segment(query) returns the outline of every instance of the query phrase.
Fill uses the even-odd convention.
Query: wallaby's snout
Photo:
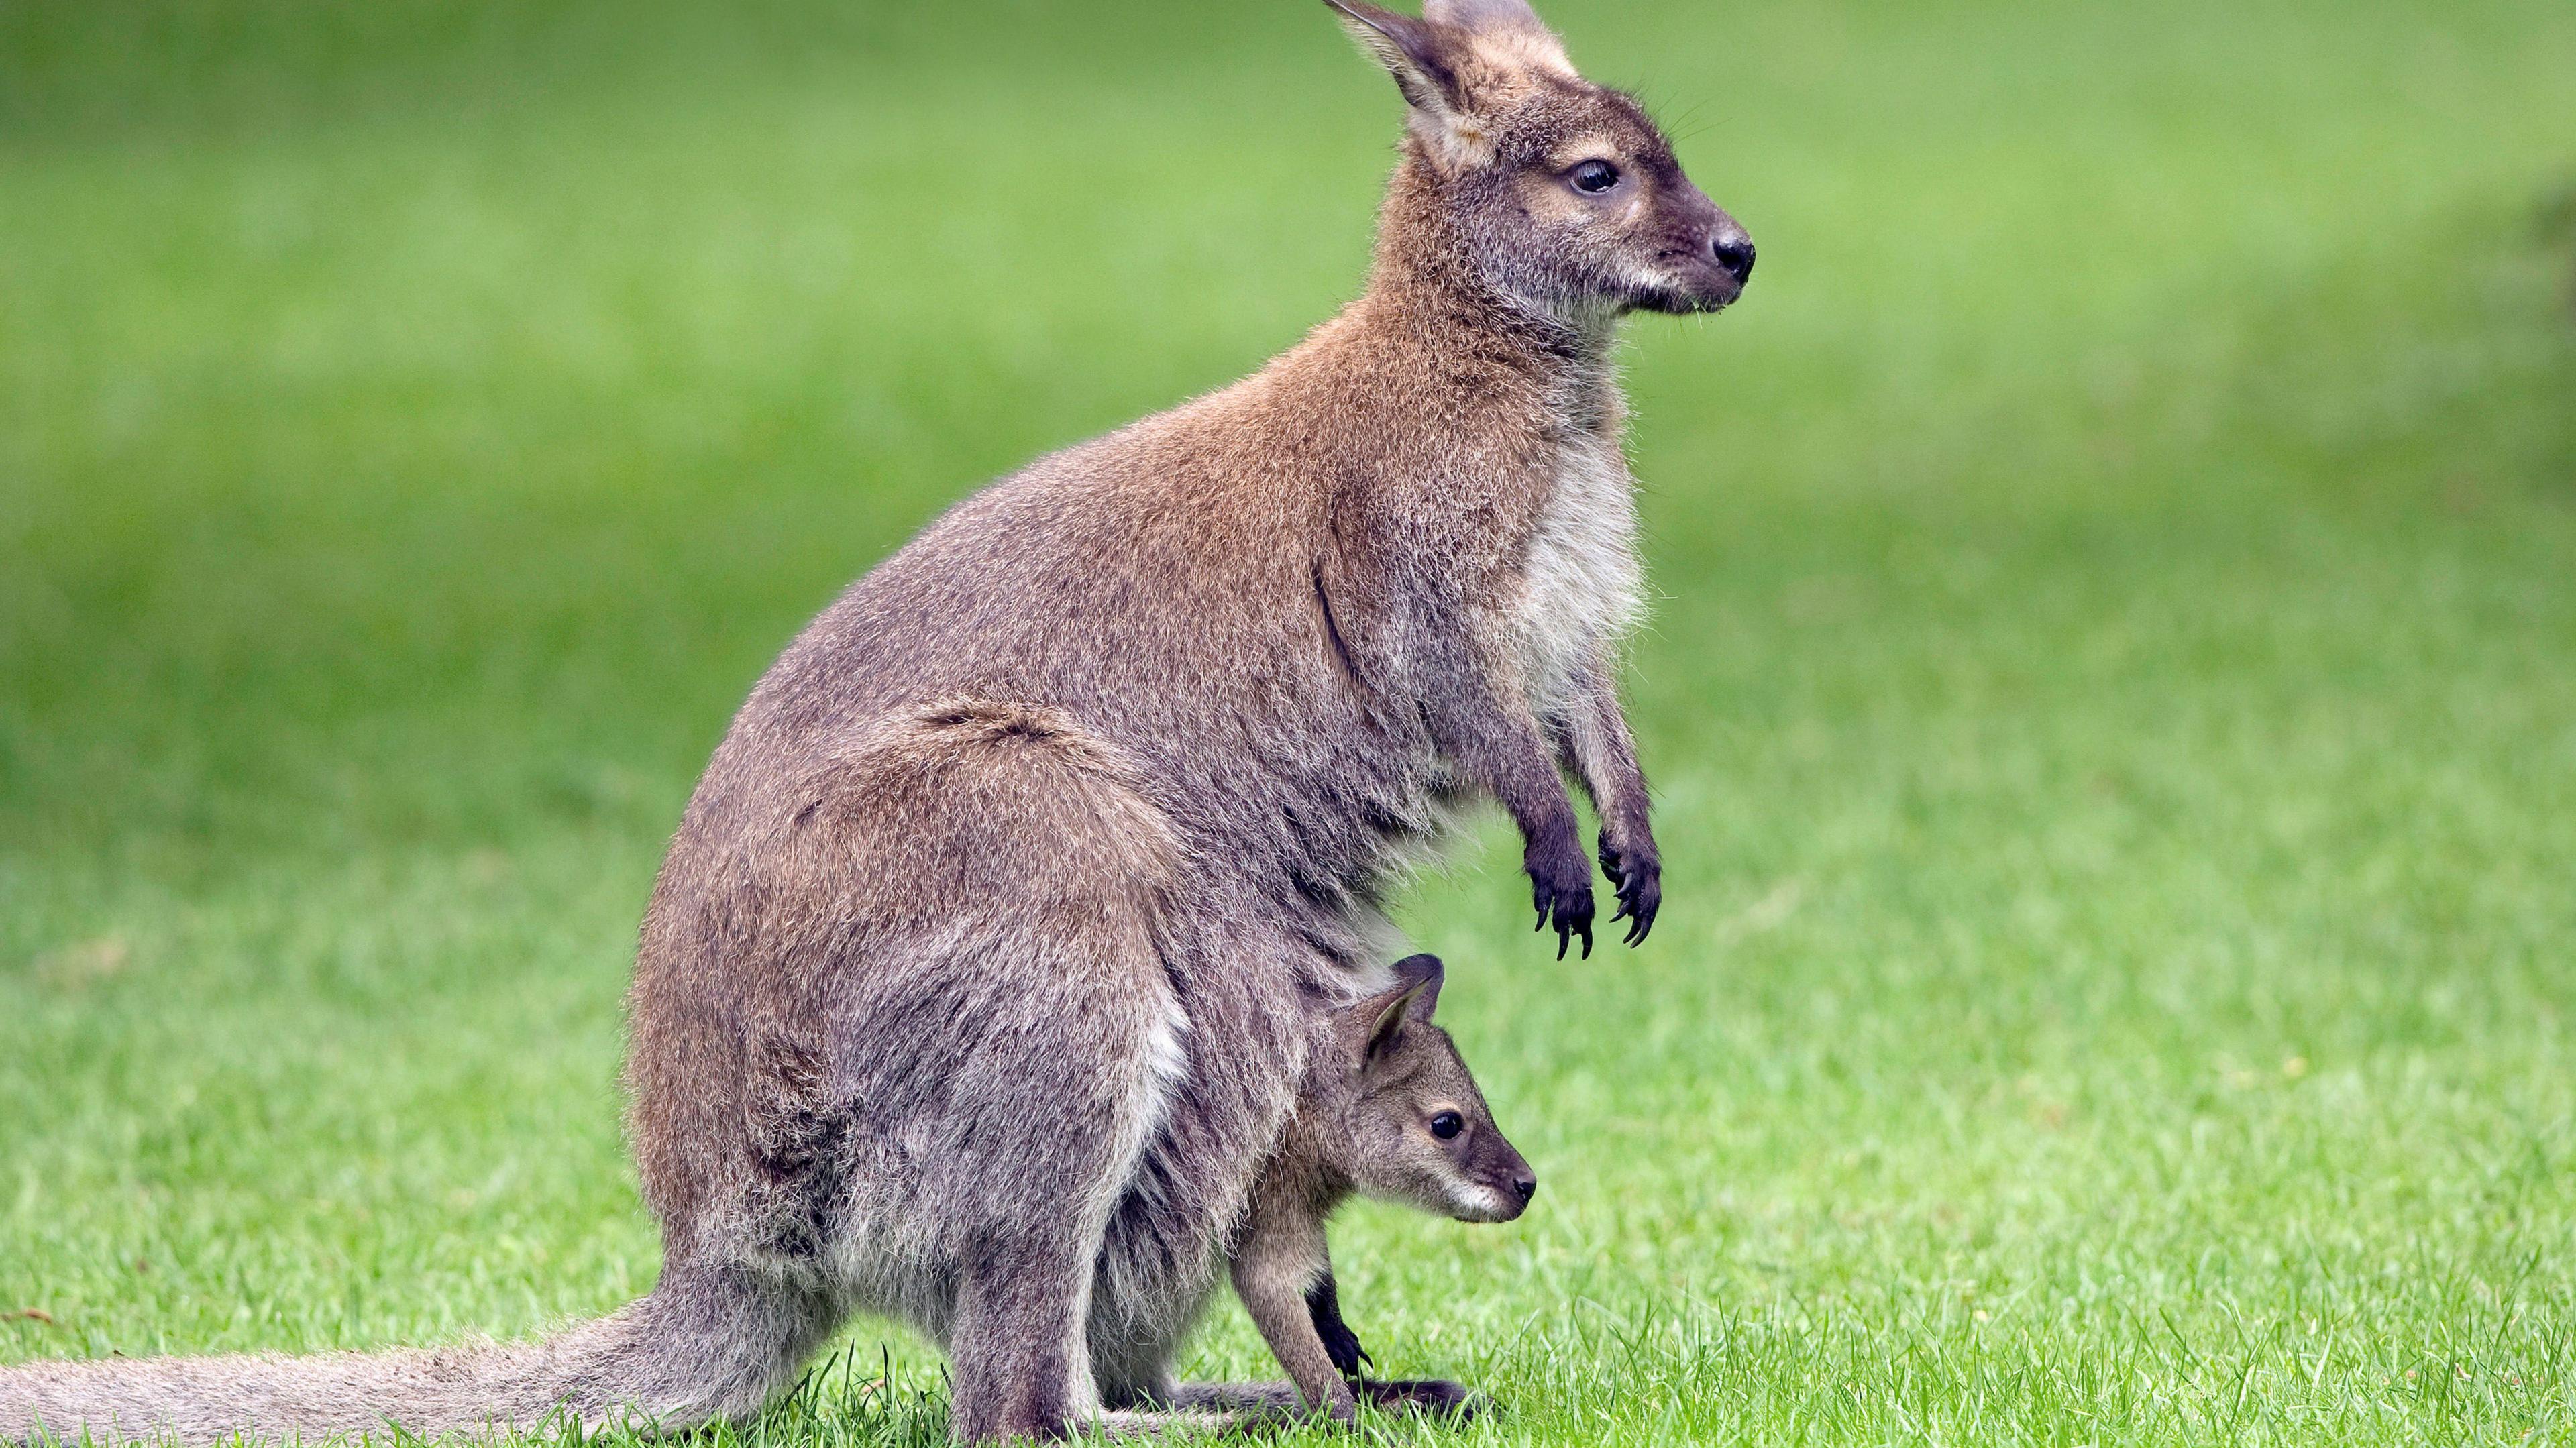
[[[1754,267],[1755,247],[1747,231],[1730,215],[1674,169],[1674,195],[1666,205],[1670,215],[1666,237],[1657,254],[1669,283],[1662,288],[1650,290],[1643,300],[1646,309],[1674,313],[1709,312],[1728,306],[1741,296]]]
[[[1739,286],[1748,283],[1756,255],[1752,241],[1738,226],[1719,233],[1711,243],[1712,253],[1722,268],[1735,278]]]
[[[1496,1128],[1490,1131],[1490,1141],[1496,1149],[1494,1159],[1476,1174],[1499,1210],[1495,1215],[1471,1217],[1465,1220],[1511,1221],[1523,1214],[1534,1197],[1538,1184],[1528,1163]]]

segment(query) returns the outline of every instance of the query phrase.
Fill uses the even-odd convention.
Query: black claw
[[[1581,928],[1580,932],[1583,942],[1581,954],[1581,958],[1587,960],[1592,952],[1594,942],[1592,928],[1588,920]]]
[[[1632,947],[1643,942],[1651,931],[1656,915],[1656,910],[1651,906],[1645,906],[1636,911],[1628,935],[1627,943]]]
[[[1565,960],[1570,944],[1572,930],[1561,914],[1556,925],[1559,936],[1559,947],[1555,958],[1560,961]]]

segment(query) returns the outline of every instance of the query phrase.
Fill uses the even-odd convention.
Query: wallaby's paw
[[[1461,1384],[1450,1380],[1400,1380],[1363,1383],[1362,1390],[1377,1407],[1390,1411],[1411,1411],[1433,1416],[1469,1419],[1492,1411],[1492,1401]]]
[[[1632,947],[1641,943],[1650,932],[1660,905],[1660,858],[1651,840],[1624,848],[1605,832],[1599,844],[1599,859],[1604,872],[1613,883],[1620,906],[1611,918],[1612,924],[1626,918],[1630,923],[1623,942]]]
[[[1525,849],[1524,866],[1532,882],[1538,930],[1545,931],[1552,921],[1559,937],[1558,959],[1564,959],[1574,936],[1581,936],[1583,957],[1588,958],[1593,944],[1592,925],[1595,913],[1591,865],[1570,826],[1561,838],[1544,836],[1530,841]]]
[[[1345,1378],[1355,1378],[1360,1375],[1362,1363],[1374,1366],[1373,1360],[1347,1325],[1337,1319],[1329,1324],[1317,1323],[1318,1333],[1327,1354],[1337,1371]]]

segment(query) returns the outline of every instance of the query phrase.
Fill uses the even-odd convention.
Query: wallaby
[[[200,1443],[244,1429],[311,1436],[398,1423],[415,1434],[639,1414],[673,1425],[755,1413],[852,1310],[892,1312],[948,1348],[959,1441],[1062,1435],[1095,1414],[1189,1401],[1168,1379],[1179,1336],[1197,1316],[1305,1071],[1312,1009],[1379,984],[1391,934],[1380,903],[1466,801],[1496,798],[1519,827],[1540,925],[1591,948],[1592,877],[1560,766],[1587,788],[1631,944],[1653,925],[1661,887],[1645,786],[1613,686],[1613,651],[1640,595],[1613,333],[1624,313],[1714,311],[1738,298],[1754,260],[1745,232],[1686,179],[1663,136],[1629,97],[1582,80],[1525,0],[1431,0],[1418,20],[1354,0],[1327,0],[1394,77],[1409,110],[1366,294],[1296,347],[1239,384],[1041,461],[965,500],[855,584],[782,654],[737,716],[688,805],[646,912],[630,1004],[630,1133],[665,1251],[658,1285],[630,1307],[543,1343],[359,1358],[111,1361],[0,1370],[0,1435],[163,1432]]]
[[[1355,1192],[1474,1222],[1510,1221],[1523,1214],[1538,1185],[1526,1162],[1502,1135],[1451,1038],[1431,1021],[1444,975],[1438,959],[1418,955],[1396,965],[1397,987],[1322,1016],[1303,1085],[1282,1138],[1258,1181],[1228,1257],[1237,1296],[1290,1377],[1302,1408],[1348,1422],[1356,1416],[1357,1388],[1379,1403],[1454,1412],[1466,1410],[1473,1401],[1465,1387],[1448,1381],[1360,1382],[1364,1352],[1342,1317],[1324,1231],[1330,1216]],[[1237,1402],[1252,1400],[1258,1388],[1235,1392]]]

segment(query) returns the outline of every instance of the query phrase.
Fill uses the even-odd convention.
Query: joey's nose
[[[1739,231],[1721,232],[1712,242],[1712,254],[1717,263],[1741,284],[1748,281],[1755,262],[1755,248],[1749,237]]]
[[[1511,1185],[1520,1202],[1526,1204],[1533,1198],[1538,1185],[1533,1177],[1523,1176],[1514,1180]]]

